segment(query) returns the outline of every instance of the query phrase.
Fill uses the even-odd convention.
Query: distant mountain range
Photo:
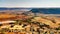
[[[35,13],[39,13],[50,14],[60,14],[60,8],[38,8],[36,9],[35,7],[34,9],[30,10]]]
[[[60,8],[0,8],[0,12],[2,10],[22,10],[20,9],[32,11],[34,13],[39,13],[50,14],[60,14]]]

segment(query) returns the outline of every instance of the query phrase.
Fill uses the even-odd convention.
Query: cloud
[[[60,0],[0,0],[0,7],[60,7],[60,1],[59,3]]]

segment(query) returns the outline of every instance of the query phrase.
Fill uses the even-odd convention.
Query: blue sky
[[[0,7],[60,7],[60,0],[0,0]]]

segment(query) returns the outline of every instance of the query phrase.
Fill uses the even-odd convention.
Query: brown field
[[[5,34],[27,34],[24,32],[4,32],[4,33]],[[3,33],[1,33],[0,34],[3,34]]]
[[[11,14],[13,15],[7,14],[0,14],[0,21],[9,20],[15,20],[20,19],[24,19],[27,18],[25,19],[29,18],[29,16],[21,15],[17,15]]]
[[[35,16],[32,18],[31,15],[29,16],[21,14],[17,15],[17,14],[0,14],[0,22],[8,21],[8,20],[15,20],[15,21],[18,20],[18,22],[15,23],[14,21],[14,26],[16,25],[18,25],[18,26],[15,26],[19,28],[18,26],[20,26],[23,28],[25,28],[18,24],[28,25],[25,27],[26,28],[26,31],[28,31],[28,32],[32,32],[32,31],[30,31],[30,28],[33,27],[32,29],[34,29],[35,30],[35,33],[37,31],[38,28],[39,30],[42,29],[44,31],[44,29],[43,28],[45,28],[46,31],[51,31],[53,29],[54,32],[55,28],[58,28],[60,26],[60,18],[57,17],[53,17],[53,16],[38,16],[38,17],[36,17]],[[4,32],[5,34],[26,34],[27,32]],[[11,24],[8,24],[7,23],[2,26],[6,26],[5,28],[11,28],[14,29],[15,27],[13,27],[13,28],[11,27]],[[40,25],[40,23],[48,25],[50,28],[48,28],[47,26],[43,27],[44,25],[42,26]],[[1,25],[0,27],[2,27]],[[1,30],[2,28],[0,28]],[[43,27],[43,28],[40,27]],[[22,20],[20,21],[20,20]],[[17,24],[17,23],[19,23]],[[10,27],[9,26],[10,25]],[[49,30],[49,29],[51,29]],[[39,32],[40,33],[40,31]],[[8,26],[7,25],[8,25]],[[1,33],[0,34],[1,34]]]

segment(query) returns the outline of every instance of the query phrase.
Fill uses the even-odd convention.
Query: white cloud
[[[7,0],[5,1],[0,1],[0,7],[60,7],[60,0]]]

